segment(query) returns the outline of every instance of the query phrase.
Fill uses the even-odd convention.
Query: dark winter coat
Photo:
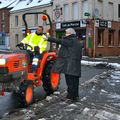
[[[82,48],[81,44],[78,40],[75,35],[70,35],[70,36],[63,38],[65,39],[59,40],[58,40],[54,38],[49,37],[48,40],[48,41],[58,43],[56,44],[61,44],[61,48],[60,48],[58,53],[58,57],[55,63],[53,70],[55,72],[62,73],[75,76],[79,76],[80,78],[81,74],[81,62],[82,52]]]

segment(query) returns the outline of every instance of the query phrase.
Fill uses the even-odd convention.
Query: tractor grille
[[[19,66],[19,61],[15,61],[14,64],[14,68],[18,68]]]
[[[9,73],[8,72],[8,67],[1,67],[0,70],[0,75],[5,74]]]

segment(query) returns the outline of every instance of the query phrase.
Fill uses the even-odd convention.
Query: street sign
[[[88,16],[89,18],[90,14],[89,12],[85,12],[84,15],[84,16]]]
[[[61,23],[56,23],[56,29],[61,29]]]

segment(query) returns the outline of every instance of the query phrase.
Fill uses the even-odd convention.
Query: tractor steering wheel
[[[17,47],[21,50],[27,50],[27,46],[28,48],[29,46],[31,51],[33,49],[31,45],[27,44],[17,44],[16,47]]]

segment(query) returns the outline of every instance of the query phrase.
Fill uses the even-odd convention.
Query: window
[[[2,24],[2,32],[5,32],[5,24]]]
[[[35,25],[38,25],[38,14],[35,14]]]
[[[111,12],[107,12],[109,13],[109,19],[112,20],[114,19],[114,10],[113,3],[111,2],[109,2],[109,8],[107,9]]]
[[[76,2],[75,1],[72,5],[72,14],[73,20],[79,19],[78,18],[79,15],[78,10],[79,10],[78,7],[78,3]]]
[[[84,0],[83,2],[82,0],[82,15],[84,19],[86,16],[84,16],[84,13],[89,12],[88,7],[88,0]]]
[[[2,20],[5,20],[5,14],[6,13],[2,12]]]
[[[98,0],[98,5],[97,3],[98,7],[97,5],[99,12],[99,16],[102,17],[103,17],[103,1],[102,0]]]
[[[0,45],[5,45],[5,35],[4,34],[0,34]]]
[[[120,19],[120,4],[118,4],[118,16]]]
[[[19,42],[19,35],[17,34],[15,34],[15,40],[16,46]]]
[[[64,7],[64,19],[65,21],[69,20],[70,13],[69,15],[70,12],[69,9],[69,5],[67,4],[65,4]]]
[[[118,44],[120,47],[120,29],[118,32]]]
[[[18,16],[15,16],[15,26],[18,26]]]
[[[97,45],[99,46],[103,46],[104,38],[104,30],[102,29],[98,29],[98,40]]]
[[[108,37],[108,45],[110,46],[114,46],[114,30],[109,30]]]

